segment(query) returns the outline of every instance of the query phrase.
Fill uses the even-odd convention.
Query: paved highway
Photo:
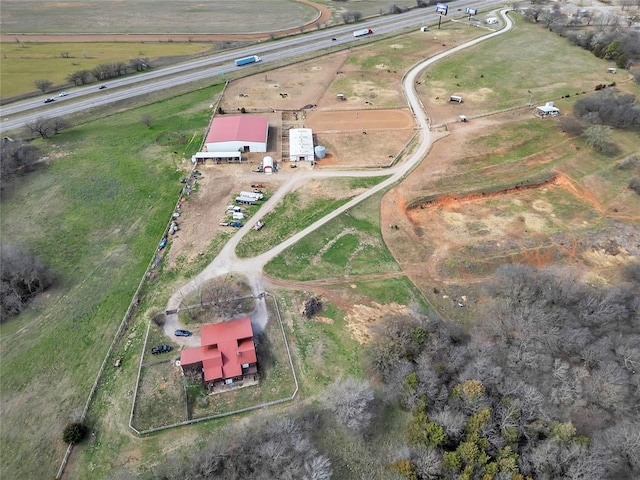
[[[57,97],[55,102],[44,104],[44,99],[52,95],[48,95],[7,105],[0,108],[0,131],[6,132],[19,128],[40,117],[62,117],[88,109],[106,105],[156,91],[167,89],[241,69],[251,72],[252,66],[235,67],[234,60],[247,55],[259,55],[264,63],[300,56],[331,47],[358,45],[363,39],[354,39],[352,31],[362,28],[372,28],[376,34],[387,34],[436,22],[438,17],[433,7],[422,9],[416,9],[400,15],[389,15],[353,25],[347,25],[274,41],[264,42],[247,47],[143,73],[88,86],[69,89],[67,97]],[[468,7],[478,9],[482,14],[501,4],[499,0],[461,0],[449,4],[449,13],[447,19],[465,19],[464,10]],[[98,85],[105,85],[107,89],[99,90]]]

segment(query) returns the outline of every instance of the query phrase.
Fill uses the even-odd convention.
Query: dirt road
[[[241,259],[236,256],[235,249],[239,242],[258,220],[275,207],[280,200],[300,183],[319,178],[380,176],[380,171],[314,171],[304,177],[292,177],[282,185],[260,209],[228,242],[217,257],[199,274],[173,294],[167,305],[167,310],[178,309],[183,298],[195,291],[207,281],[223,275],[238,274],[245,276],[250,283],[256,302],[256,309],[250,316],[255,333],[259,333],[265,328],[268,319],[265,301],[262,295],[264,288],[263,268],[265,264],[307,235],[374,194],[400,181],[413,169],[426,158],[432,144],[429,120],[415,90],[417,76],[423,69],[447,56],[510,30],[514,24],[506,14],[507,10],[500,11],[505,21],[505,28],[486,36],[475,39],[434,56],[418,64],[404,77],[403,88],[419,129],[419,145],[408,159],[401,164],[384,172],[392,174],[389,178],[363,193],[265,253],[253,258]],[[177,328],[181,328],[177,314],[167,315],[164,331],[173,338],[173,331]],[[191,345],[199,345],[199,337],[192,337],[182,342]]]

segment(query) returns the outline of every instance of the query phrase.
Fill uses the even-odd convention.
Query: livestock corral
[[[458,305],[449,299],[463,295],[473,303],[473,284],[487,277],[500,262],[524,262],[539,265],[556,262],[587,265],[601,281],[616,275],[616,266],[637,254],[638,247],[626,233],[619,241],[615,259],[600,255],[617,235],[627,231],[626,220],[637,220],[638,200],[628,191],[610,196],[622,179],[613,162],[607,169],[607,182],[595,179],[596,157],[558,129],[554,120],[536,118],[532,102],[556,101],[563,88],[583,92],[600,79],[596,73],[575,72],[569,84],[561,71],[535,80],[540,85],[531,93],[511,92],[495,69],[485,69],[488,59],[479,64],[468,59],[464,72],[455,61],[427,70],[415,85],[433,123],[432,136],[436,141],[426,161],[382,200],[382,227],[387,246],[416,286],[440,309]],[[217,183],[264,181],[271,192],[292,175],[302,176],[310,169],[356,169],[388,166],[410,152],[416,129],[401,88],[402,75],[410,65],[479,33],[457,25],[427,38],[410,35],[331,55],[237,80],[229,84],[219,104],[227,114],[244,110],[249,115],[269,115],[271,128],[268,153],[247,155],[248,163],[230,166],[204,166],[204,171],[223,175],[226,181]],[[287,131],[291,128],[312,128],[316,145],[326,146],[326,156],[314,162],[299,162],[299,169],[279,168],[277,175],[265,176],[254,171],[264,155],[271,155],[280,167],[287,164]],[[211,199],[191,204],[200,218],[212,209]],[[216,191],[221,210],[232,194],[224,188]],[[588,193],[584,181],[596,183],[603,198]],[[188,243],[205,247],[206,234]],[[512,60],[521,71],[530,68],[521,61]],[[217,217],[205,228],[217,231]],[[561,109],[571,111],[569,102],[562,100]],[[448,313],[459,317],[464,309],[454,309]],[[204,188],[203,196],[215,195]],[[460,97],[463,102],[449,100]]]

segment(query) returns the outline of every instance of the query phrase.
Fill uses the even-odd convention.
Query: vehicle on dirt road
[[[167,353],[171,351],[172,349],[173,348],[169,345],[163,344],[165,345],[160,345],[152,348],[151,352],[153,355],[157,355],[163,353]]]
[[[68,93],[66,92],[62,92],[57,96],[61,97],[65,97],[68,96]]]
[[[176,331],[175,329],[174,335],[177,336],[188,337],[192,335],[192,332],[182,329],[177,329]]]
[[[48,98],[44,100],[44,102],[45,104],[50,103],[55,101],[55,98]]]
[[[107,87],[106,85],[102,85],[97,88],[100,90],[102,90],[107,88]]]

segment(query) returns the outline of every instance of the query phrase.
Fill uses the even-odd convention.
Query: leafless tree
[[[30,300],[53,284],[54,277],[51,271],[37,258],[32,256],[19,246],[3,244],[0,248],[1,269],[0,274],[1,285],[0,292],[0,303],[2,307],[0,315],[0,320],[4,320],[13,315],[19,314]]]
[[[44,93],[46,93],[52,87],[53,83],[53,82],[50,81],[45,79],[39,79],[34,82],[34,84],[38,90],[39,90]]]
[[[129,63],[131,67],[134,71],[140,72],[148,69],[151,68],[151,63],[149,59],[147,58],[137,58],[129,60]]]
[[[232,277],[225,276],[212,280],[202,287],[200,291],[200,303],[208,314],[202,319],[206,321],[212,317],[219,319],[227,319],[231,317],[234,312],[237,301],[237,297],[239,294],[238,288]]]
[[[459,440],[463,434],[465,425],[467,421],[467,417],[462,412],[447,405],[441,410],[437,411],[431,415],[431,418],[444,428],[448,438],[455,440]]]
[[[77,86],[85,84],[90,82],[91,76],[91,72],[87,70],[79,71],[71,73],[67,76],[67,80]]]
[[[55,133],[54,124],[51,118],[43,117],[39,117],[33,121],[26,124],[27,129],[33,134],[36,134],[43,138],[47,138]]]
[[[576,118],[572,116],[563,116],[558,119],[558,125],[561,130],[569,135],[574,136],[578,136],[582,134],[584,130],[584,127],[580,121]]]
[[[3,188],[7,181],[18,175],[32,171],[41,155],[41,151],[35,146],[24,142],[20,140],[13,140],[6,137],[0,141],[0,176]]]
[[[26,124],[27,129],[32,133],[38,135],[43,138],[47,138],[58,133],[62,130],[69,127],[69,122],[63,118],[57,117],[52,118],[40,117],[35,120]]]
[[[333,412],[338,422],[349,430],[356,433],[361,433],[369,427],[372,417],[372,405],[374,398],[373,390],[367,381],[353,378],[355,377],[348,377],[343,380],[337,380],[329,386],[325,394],[325,400],[326,404]]]

